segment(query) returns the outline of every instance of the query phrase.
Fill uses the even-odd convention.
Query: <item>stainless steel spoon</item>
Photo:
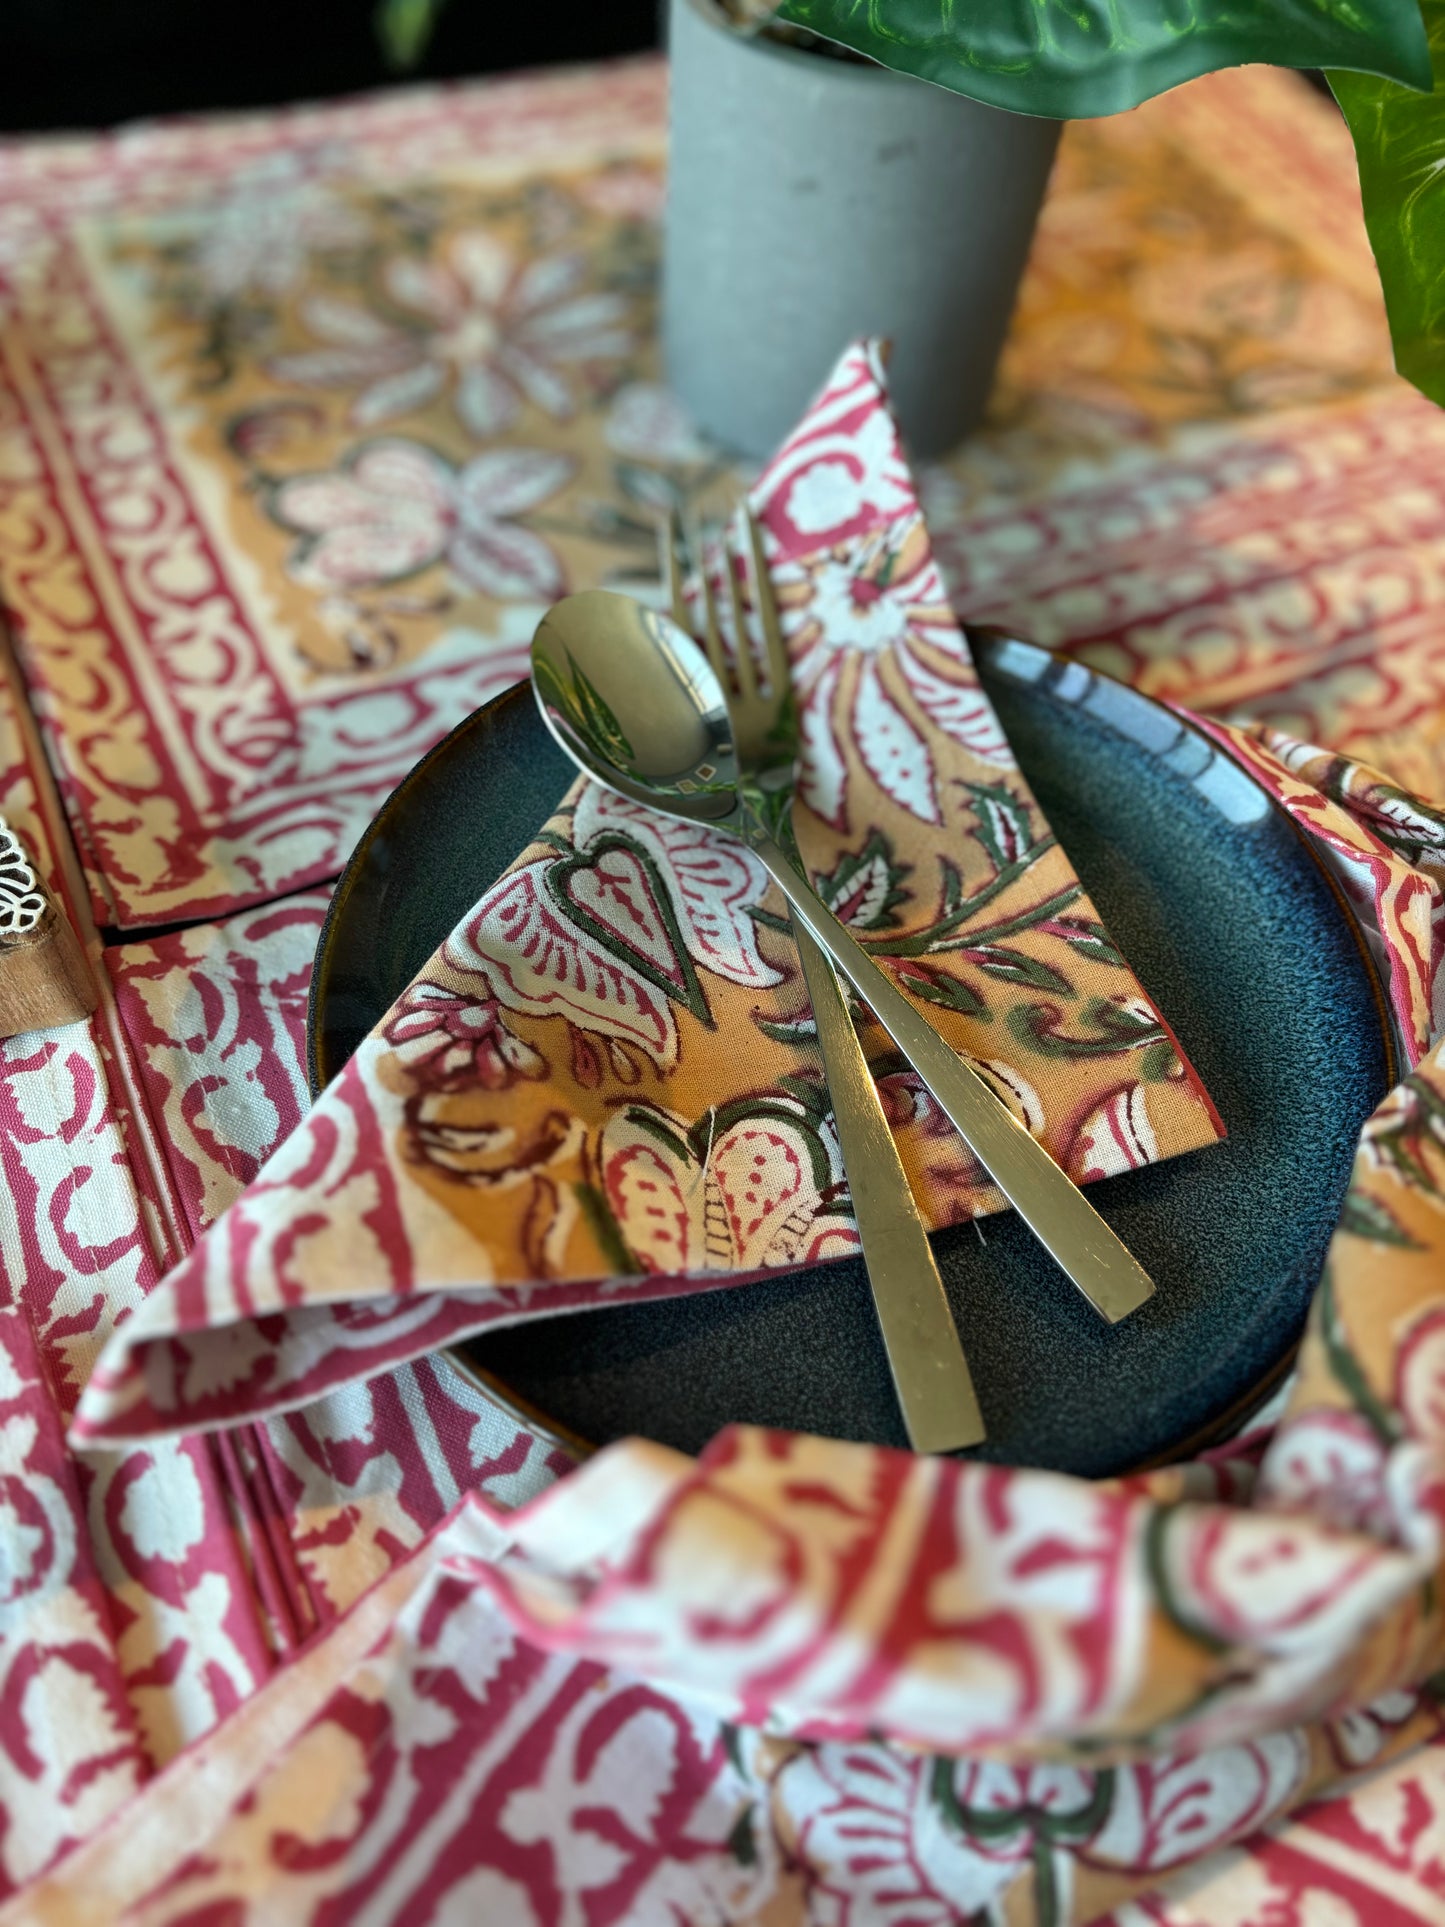
[[[997,1185],[1064,1271],[1107,1321],[1118,1322],[1153,1294],[1152,1280],[1053,1159],[909,1001],[793,867],[774,837],[791,797],[786,779],[767,789],[739,771],[721,686],[702,649],[667,617],[615,592],[590,590],[565,598],[542,619],[531,646],[532,683],[545,724],[572,760],[604,786],[661,811],[735,834],[753,850],[786,896],[794,919],[820,944],[875,1015]]]

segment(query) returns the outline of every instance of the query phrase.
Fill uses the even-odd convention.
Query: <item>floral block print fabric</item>
[[[698,1461],[637,1440],[607,1449],[518,1512],[475,1498],[207,1744],[26,1896],[34,1919],[87,1920],[101,1892],[129,1919],[180,1923],[205,1906],[256,1921],[281,1915],[445,1919],[494,1903],[507,1919],[942,1927],[962,1919],[1056,1927],[1110,1915],[1116,1927],[1431,1922],[1438,1920],[1442,1618],[1442,1429],[1437,1331],[1445,1326],[1445,1043],[1437,1041],[1369,1123],[1281,1423],[1188,1465],[1100,1484],[743,1429],[723,1434]],[[1238,742],[1358,889],[1364,911],[1419,985],[1422,931],[1433,992],[1445,967],[1438,933],[1445,818],[1363,767],[1277,740]],[[1371,1768],[1374,1779],[1321,1806],[1322,1790]],[[1431,916],[1413,918],[1412,876]]]
[[[1330,1801],[1308,1806],[1286,1827],[1212,1858],[1170,1887],[1168,1896],[1123,1905],[1102,1927],[1312,1927],[1320,1921],[1344,1927],[1410,1927],[1440,1919],[1445,1892],[1445,1743],[1436,1742],[1372,1775]]]
[[[485,1490],[503,1503],[516,1504],[545,1487],[565,1460],[502,1412],[440,1356],[423,1358],[262,1425],[239,1428],[226,1443],[226,1477],[255,1549],[256,1585],[264,1594],[280,1650],[290,1652],[410,1552],[468,1490]],[[327,897],[312,891],[232,918],[104,952],[125,1037],[191,1238],[200,1235],[242,1192],[270,1154],[300,1122],[309,1102],[304,1070],[306,989]]]
[[[706,497],[724,467],[659,395],[652,341],[664,92],[661,68],[646,61],[608,70],[71,142],[0,147],[0,582],[85,856],[99,924],[130,930],[226,912],[333,876],[388,789],[454,722],[519,675],[538,606],[562,588],[631,579],[648,565],[657,509]],[[987,431],[932,479],[930,507],[962,611],[1006,619],[1172,696],[1353,749],[1428,794],[1442,759],[1432,612],[1441,579],[1435,416],[1394,380],[1346,132],[1294,77],[1261,71],[1198,84],[1128,117],[1067,130]],[[1316,408],[1297,446],[1280,410]]]
[[[650,515],[711,488],[717,464],[647,377],[663,76],[646,64],[89,139],[0,144],[0,602],[20,642],[102,923],[133,929],[264,900],[330,874],[396,773],[520,663],[526,599],[491,595],[501,568],[561,567],[571,587],[651,571]],[[1117,1905],[1121,1927],[1374,1927],[1440,1920],[1438,1747],[1260,1836],[1315,1787],[1416,1747],[1438,1720],[1428,1695],[1396,1687],[1323,1722],[1141,1763],[911,1755],[857,1738],[809,1742],[726,1729],[583,1657],[544,1662],[580,1693],[561,1748],[519,1741],[479,1809],[486,1837],[407,1884],[405,1775],[478,1758],[521,1671],[468,1668],[487,1640],[540,1662],[476,1584],[483,1569],[535,1587],[533,1561],[478,1515],[428,1541],[425,1531],[473,1483],[515,1505],[556,1468],[432,1361],[420,1360],[258,1426],[79,1457],[73,1470],[137,1745],[136,1778],[190,1745],[176,1771],[10,1909],[9,1918],[303,1918],[331,1907],[353,1917],[631,1922],[663,1895],[669,1919],[881,1927],[1087,1919]],[[1437,419],[1394,381],[1343,128],[1294,78],[1245,69],[1066,135],[987,430],[923,482],[935,547],[959,610],[1052,641],[1161,694],[1274,729],[1231,744],[1305,821],[1378,940],[1407,1063],[1439,1027],[1438,918],[1430,823],[1399,788],[1445,791],[1435,612],[1441,599]],[[44,1372],[67,1414],[103,1339],[295,1126],[304,908],[297,918],[159,938],[122,960],[95,1026],[23,1041],[3,1082],[0,1238],[6,1302],[29,1307]],[[1405,1471],[1427,1448],[1432,1219],[1417,1195],[1438,1141],[1428,1062],[1384,1130],[1338,1270],[1342,1278],[1295,1458],[1261,1484],[1268,1430],[1138,1488],[1157,1509],[1291,1507],[1311,1521],[1326,1483],[1343,1490],[1338,1532],[1429,1534]],[[0,794],[52,877],[66,838],[1,704]],[[1027,1608],[1051,1666],[1080,1652],[1044,1635],[1073,1628],[1075,1564],[1037,1557]],[[609,1512],[593,1570],[564,1560],[552,1605],[596,1626],[619,1534]],[[1225,1632],[1271,1661],[1342,1595],[1299,1589],[1267,1637],[1237,1609]],[[116,1701],[69,1698],[68,1763],[113,1758]],[[582,288],[500,288],[499,259],[583,259]],[[44,1818],[74,1840],[107,1810],[81,1768]],[[438,1555],[466,1580],[453,1645],[444,1609],[407,1617]],[[1196,1637],[1152,1609],[1141,1635],[1162,1668]],[[1237,1598],[1203,1553],[1168,1598]],[[1402,1253],[1420,1301],[1362,1296]],[[313,1827],[307,1791],[324,1779],[358,1802]],[[574,324],[605,347],[589,364],[548,347]],[[369,1822],[378,1815],[391,1883],[372,1887]],[[360,1662],[385,1648],[395,1690]],[[410,575],[357,581],[381,556]],[[225,1843],[211,1886],[199,1843]]]
[[[129,1053],[103,979],[101,1004],[92,1022],[17,1036],[0,1045],[0,1305],[23,1321],[62,1427],[113,1324],[135,1308],[181,1251],[145,1112],[128,1078]],[[72,1468],[91,1565],[104,1591],[116,1662],[146,1767],[161,1763],[235,1707],[271,1671],[277,1651],[225,1483],[220,1448],[195,1439],[151,1443],[127,1453],[94,1453]],[[5,812],[50,884],[84,928],[84,897],[67,859],[68,841],[42,761],[8,677],[0,677],[0,794]],[[106,1701],[81,1697],[70,1701],[69,1757],[77,1763],[71,1821],[91,1811],[80,1794],[86,1755],[106,1756],[115,1745]]]
[[[283,1409],[480,1326],[627,1295],[660,1295],[830,1257],[857,1244],[797,959],[760,864],[739,842],[580,785],[530,850],[484,896],[237,1205],[131,1323],[95,1383],[80,1435],[120,1437]],[[802,721],[800,841],[824,894],[1072,1175],[1082,1182],[1212,1142],[1218,1119],[1166,1026],[1115,949],[1020,775],[946,603],[872,348],[853,348],[754,492],[789,633]],[[907,1069],[875,1050],[875,1063],[917,1194],[936,1224],[998,1208],[998,1195]]]
[[[468,1509],[236,1716],[233,1729],[195,1750],[112,1825],[24,1897],[24,1911],[0,1918],[72,1923],[317,1920],[505,1923],[505,1927],[741,1927],[799,1919],[776,1845],[750,1832],[751,1797],[718,1727],[625,1677],[554,1659],[517,1640],[471,1578],[491,1539],[484,1522]]]
[[[1317,854],[1348,897],[1386,989],[1393,1026],[1406,1063],[1413,1067],[1445,1029],[1445,844],[1437,809],[1423,806],[1381,772],[1351,758],[1302,744],[1264,727],[1249,732],[1196,719],[1259,778],[1310,837]]]
[[[1445,683],[1434,612],[1445,589],[1445,520],[1426,478],[1439,466],[1445,433],[1440,411],[1402,385],[1364,403],[1232,428],[1181,431],[1164,451],[1112,457],[1019,502],[999,498],[979,475],[965,498],[956,475],[933,477],[927,499],[939,555],[959,613],[1073,654],[1155,696],[1242,722],[1258,722],[1373,763],[1425,796],[1445,790]]]
[[[441,100],[427,93],[361,106],[0,154],[0,582],[84,844],[99,924],[131,928],[214,914],[334,875],[389,788],[450,726],[520,675],[536,615],[565,588],[624,565],[637,536],[608,505],[618,456],[601,433],[608,410],[637,380],[648,305],[644,224],[659,203],[662,73],[653,63],[618,67],[605,87],[566,76]]]
[[[1337,1720],[1430,1678],[1442,1663],[1440,1333],[1445,1331],[1445,1037],[1411,1047],[1412,1070],[1367,1124],[1288,1403],[1253,1472],[1237,1444],[1200,1466],[1099,1484],[740,1429],[722,1435],[699,1460],[633,1441],[601,1453],[510,1522],[512,1550],[485,1581],[529,1639],[641,1671],[741,1722],[825,1741],[883,1734],[922,1750],[1045,1756],[1067,1746],[1081,1762],[1142,1747],[1194,1750],[1252,1739],[1302,1720]],[[1253,745],[1260,768],[1328,855],[1371,877],[1377,932],[1432,1004],[1445,973],[1445,817],[1363,767],[1277,742]],[[1413,900],[1429,908],[1423,919],[1398,915]],[[1355,1745],[1347,1718],[1337,1743]]]
[[[170,1176],[193,1238],[234,1200],[301,1115],[305,1103],[304,1030],[311,965],[330,896],[315,890],[214,925],[200,925],[148,942],[109,947],[104,954],[120,1016],[166,1156]]]
[[[1285,1731],[1193,1756],[1098,1767],[947,1761],[867,1743],[796,1744],[729,1727],[612,1669],[548,1655],[509,1626],[481,1581],[506,1538],[470,1500],[430,1540],[210,1738],[196,1747],[2,1918],[48,1922],[321,1919],[588,1923],[590,1927],[795,1927],[954,1927],[955,1922],[1086,1922],[1119,1898],[1284,1815],[1325,1772],[1387,1755],[1438,1728],[1438,1712],[1398,1693],[1331,1729]],[[1428,1837],[1410,1811],[1395,1822],[1428,1867]],[[1153,1912],[1123,1908],[1119,1927],[1139,1927]],[[1340,1825],[1335,1808],[1324,1808],[1307,1832]],[[1429,1922],[1426,1908],[1389,1919]]]
[[[83,1501],[58,1412],[24,1310],[0,1309],[0,1761],[0,1895],[25,1883],[85,1836],[142,1784],[146,1763],[118,1661],[106,1592],[96,1568]]]
[[[1445,972],[1441,896],[1445,817],[1365,767],[1281,740],[1225,734],[1315,838],[1398,970],[1394,1006],[1410,1074],[1369,1124],[1281,1423],[1195,1463],[1104,1485],[742,1429],[722,1435],[698,1462],[641,1441],[611,1447],[517,1512],[476,1499],[382,1586],[431,1586],[434,1563],[535,1662],[590,1669],[602,1696],[629,1676],[664,1694],[699,1736],[720,1719],[731,1736],[713,1793],[731,1804],[725,1857],[684,1918],[858,1923],[1087,1921],[1115,1906],[1125,1927],[1153,1918],[1154,1901],[1125,1904],[1219,1847],[1246,1840],[1347,1775],[1387,1763],[1440,1731],[1442,1445],[1434,1335],[1445,1313],[1445,1040],[1419,1043]],[[309,1873],[249,1830],[257,1752],[247,1735],[240,1712],[226,1769],[245,1785],[234,1806],[247,1846],[150,1897],[151,1919],[181,1919],[221,1866],[232,1897],[263,1881],[256,1918]],[[1301,1824],[1304,1856],[1323,1838],[1312,1880],[1349,1896],[1380,1859],[1335,1801]],[[416,1862],[434,1909],[448,1881],[517,1879],[510,1836],[451,1860]],[[346,1813],[390,1811],[396,1772],[373,1765],[364,1747],[343,1753]],[[1428,1764],[1390,1824],[1397,1849],[1428,1870]],[[377,1877],[371,1832],[337,1846],[328,1821],[328,1892]],[[440,1664],[421,1674],[482,1745],[493,1715]],[[1432,1920],[1412,1878],[1389,1882],[1377,1863],[1374,1876],[1403,1921]],[[88,1863],[79,1857],[36,1895],[62,1919]],[[97,1836],[92,1878],[121,1879],[123,1829]],[[347,1620],[295,1670],[350,1665]],[[646,1773],[673,1773],[672,1728],[656,1727]],[[638,1916],[598,1898],[589,1919]],[[547,1814],[578,1813],[558,1791]],[[298,1728],[316,1702],[299,1694]],[[535,1918],[550,1917],[524,1880]]]
[[[1259,67],[1210,77],[1125,116],[1069,126],[1061,146],[985,430],[926,478],[925,506],[958,613],[1067,651],[1157,696],[1243,724],[1258,722],[1373,764],[1424,797],[1445,795],[1445,698],[1436,612],[1445,593],[1445,528],[1434,483],[1445,429],[1440,413],[1393,375],[1389,339],[1360,213],[1355,158],[1339,115],[1295,79]]]

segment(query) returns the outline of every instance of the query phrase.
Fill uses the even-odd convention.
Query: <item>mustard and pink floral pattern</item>
[[[81,1424],[89,1437],[129,1437],[282,1408],[434,1346],[459,1331],[631,1295],[663,1295],[847,1254],[857,1239],[796,956],[762,865],[726,834],[667,819],[582,782],[511,870],[485,893],[304,1123],[127,1329],[94,1378]],[[753,496],[779,575],[813,585],[814,600],[792,602],[793,647],[818,688],[847,690],[805,738],[799,841],[826,894],[1068,1170],[1091,1179],[1213,1142],[1219,1124],[1208,1098],[1103,927],[1008,752],[943,593],[886,398],[876,349],[852,348]],[[998,1194],[879,1035],[871,1039],[914,1188],[938,1224],[998,1209]],[[324,502],[352,497],[317,479],[286,485]],[[888,710],[882,736],[854,741],[858,717]],[[411,463],[412,452],[378,443],[373,459]],[[881,613],[896,584],[901,627]]]
[[[414,761],[469,712],[519,678],[537,614],[556,595],[632,565],[652,530],[633,526],[629,464],[604,439],[612,399],[647,387],[652,229],[662,171],[661,75],[640,63],[585,104],[571,75],[523,92],[324,116],[296,141],[282,126],[148,136],[98,148],[83,188],[59,165],[0,172],[0,291],[7,345],[0,395],[0,589],[44,706],[99,925],[126,930],[219,915],[334,878],[377,806]],[[14,273],[5,250],[11,217],[22,218]]]
[[[725,466],[658,397],[652,316],[666,87],[659,69],[633,64],[599,87],[569,75],[430,102],[412,97],[238,127],[153,130],[0,167],[0,278],[6,314],[0,573],[103,926],[129,930],[229,911],[332,878],[387,791],[451,725],[521,674],[540,581],[636,581],[651,568],[652,518],[678,496],[705,500]],[[1202,82],[1158,112],[1075,130],[1061,155],[996,400],[994,428],[927,481],[937,554],[959,612],[1068,649],[1159,694],[1376,761],[1428,796],[1445,770],[1428,560],[1445,540],[1432,486],[1445,435],[1436,411],[1392,385],[1348,159],[1322,121],[1303,139],[1264,73],[1225,88]],[[910,740],[922,705],[966,737],[975,725],[947,664],[916,631],[890,664],[809,662],[809,726],[826,786],[829,730],[847,727],[929,821],[929,777]],[[394,437],[426,450],[441,468],[385,511],[293,528],[269,512],[277,492],[301,476],[351,477],[368,444]],[[473,458],[508,447],[569,457],[572,472],[554,493],[487,490],[488,564],[454,569],[455,482]],[[885,587],[883,555],[851,577],[852,631],[865,649],[908,621],[909,592]],[[857,480],[826,458],[796,503],[800,534],[839,514]],[[339,587],[304,566],[318,536],[325,556],[348,555]],[[389,579],[398,554],[431,558],[412,575]],[[1188,217],[1158,219],[1158,182]],[[819,593],[838,587],[821,555]],[[1312,412],[1277,427],[1283,405]]]
[[[664,76],[646,63],[0,149],[0,580],[102,920],[128,928],[251,909],[106,948],[109,991],[93,1023],[0,1049],[2,1292],[0,1670],[0,1885],[8,1921],[365,1918],[617,1927],[1062,1927],[1437,1927],[1445,1883],[1439,1653],[1442,892],[1445,661],[1439,646],[1442,419],[1393,382],[1342,129],[1293,78],[1247,69],[1067,133],[988,431],[923,487],[934,544],[956,604],[1254,730],[1226,739],[1311,831],[1378,948],[1410,1077],[1370,1126],[1289,1411],[1200,1461],[1080,1495],[992,1478],[927,1482],[889,1453],[819,1468],[815,1442],[733,1435],[699,1468],[620,1453],[517,1515],[566,1465],[430,1355],[252,1425],[67,1457],[60,1437],[100,1346],[301,1123],[304,989],[328,876],[390,782],[463,712],[517,672],[531,617],[453,568],[457,479],[476,456],[513,447],[577,459],[574,479],[532,506],[487,495],[491,522],[543,542],[570,582],[644,580],[655,510],[704,491],[716,467],[624,334],[646,334]],[[882,1629],[881,1685],[898,1701],[908,1614],[859,1584],[840,1547],[873,1548],[888,1493],[946,1499],[952,1566],[904,1557],[950,1647],[983,1655],[972,1715],[1054,1724],[1055,1737],[955,1759],[837,1733],[815,1741],[724,1722],[637,1674],[543,1646],[617,1639],[623,1601],[646,1608],[639,1637],[666,1660],[678,1625],[734,1656],[751,1586],[784,1703],[820,1721],[867,1698],[853,1627]],[[846,597],[851,649],[808,658],[820,800],[830,815],[829,741],[863,731],[907,836],[935,830],[899,717],[925,735],[912,664],[959,684],[916,593],[887,599],[896,543]],[[529,1013],[436,982],[398,1009],[387,1048],[422,1095],[415,1130],[474,1186],[504,1164],[436,1107],[464,1081],[489,1094],[540,1084]],[[348,452],[392,440],[426,451],[393,505],[426,565],[390,580],[302,581],[305,546],[372,513],[288,527],[270,506],[294,478],[354,479]],[[710,1000],[742,993],[706,956],[746,963],[723,925],[650,919],[641,856],[591,842],[570,905],[628,901],[641,913],[638,979],[688,1038],[688,967]],[[0,803],[61,893],[66,825],[39,801],[44,774],[0,689]],[[876,941],[920,879],[849,818],[849,854],[825,873],[840,910]],[[306,323],[320,294],[379,320],[393,365],[331,383],[286,379],[271,363],[341,345]],[[615,1137],[620,1188],[712,1165],[669,1113],[628,1084],[643,1119]],[[693,1575],[670,1562],[716,1503],[727,1619],[698,1619]],[[349,411],[388,372],[436,388],[424,406],[359,428]],[[541,348],[542,388],[501,355],[556,309],[587,357]],[[823,1187],[829,1166],[799,1100],[763,1122]],[[1107,1169],[1148,1123],[1128,1100],[1101,1111],[1086,1156]],[[519,300],[520,265],[583,255],[586,286]],[[643,1045],[598,1033],[582,1068],[605,1077],[656,1072]],[[514,278],[467,283],[455,239],[482,231]],[[801,522],[848,512],[848,463],[799,497]],[[500,440],[468,429],[462,393],[515,416]],[[401,250],[440,279],[413,302],[390,281]],[[807,572],[779,558],[802,660]],[[678,1227],[675,1249],[706,1245],[714,1205]],[[1056,1733],[1092,1720],[1087,1751]]]
[[[139,1789],[146,1775],[145,1753],[117,1654],[110,1607],[86,1526],[85,1507],[40,1355],[23,1309],[12,1305],[0,1311],[0,1754],[5,1792],[0,1811],[0,1897],[51,1865]]]

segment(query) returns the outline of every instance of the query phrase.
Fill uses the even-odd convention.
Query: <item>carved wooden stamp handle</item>
[[[99,998],[90,965],[70,922],[37,875],[20,840],[0,816],[0,1038],[81,1021],[94,1011]]]

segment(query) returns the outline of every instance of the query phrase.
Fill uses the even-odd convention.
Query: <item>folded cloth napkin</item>
[[[609,1448],[523,1510],[505,1515],[473,1492],[429,1539],[239,1710],[11,1905],[4,1922],[319,1917],[578,1919],[637,1927],[686,1920],[1084,1923],[1133,1894],[1117,1920],[1438,1921],[1440,1746],[1361,1786],[1358,1776],[1440,1732],[1439,1692],[1425,1685],[1445,1657],[1445,1399],[1445,1041],[1429,1042],[1445,1014],[1445,817],[1359,766],[1268,734],[1216,730],[1308,831],[1379,947],[1408,1076],[1368,1122],[1284,1418],[1196,1462],[1102,1484],[736,1427],[695,1460],[636,1439]],[[1142,1896],[1212,1852],[1218,1882],[1163,1901]],[[1327,1807],[1316,1796],[1345,1774],[1353,1789]],[[770,1729],[719,1728],[718,1714]]]
[[[303,1403],[342,1380],[370,1375],[470,1330],[581,1306],[715,1286],[849,1252],[857,1242],[803,986],[778,895],[744,846],[579,782],[537,840],[479,901],[248,1190],[113,1339],[81,1404],[75,1435],[85,1441],[212,1426]],[[877,347],[854,346],[752,493],[784,614],[803,718],[798,839],[821,892],[1079,1182],[1209,1144],[1222,1125],[1164,1021],[1111,941],[1016,766],[951,613],[888,403]],[[915,1191],[935,1226],[999,1208],[1003,1201],[879,1031],[866,1038]]]

